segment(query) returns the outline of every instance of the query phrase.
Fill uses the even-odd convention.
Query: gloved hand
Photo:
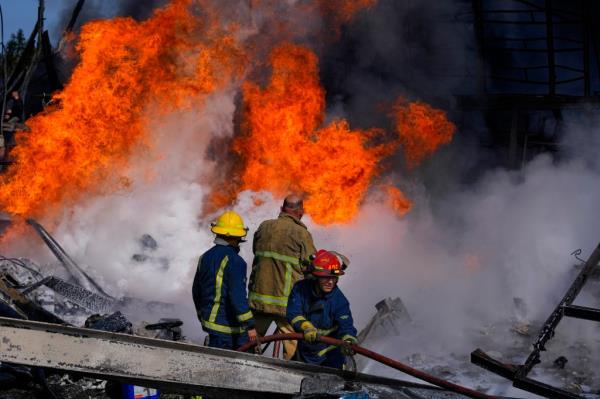
[[[250,328],[252,329],[247,330],[247,333],[249,341],[252,342],[256,341],[258,339],[258,335],[255,329],[254,328]],[[260,343],[258,343],[254,346],[253,350],[255,353],[260,354],[261,354],[261,347]]]
[[[305,321],[300,324],[300,327],[303,332],[305,341],[312,343],[317,342],[319,338],[319,333],[317,328],[309,321]]]
[[[343,343],[340,347],[341,353],[345,356],[353,356],[357,353],[352,349],[351,345],[356,344],[358,340],[354,337],[349,336],[344,338]]]

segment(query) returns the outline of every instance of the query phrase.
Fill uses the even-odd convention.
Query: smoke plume
[[[600,147],[590,139],[598,121],[571,118],[564,123],[564,145],[559,150],[560,158],[541,154],[519,171],[498,170],[481,150],[468,124],[456,134],[454,141],[413,170],[406,169],[402,155],[392,156],[383,178],[402,188],[415,206],[402,218],[382,200],[380,191],[372,186],[351,222],[322,226],[306,220],[318,248],[336,249],[350,258],[351,266],[339,284],[350,302],[358,329],[363,327],[374,312],[374,304],[387,296],[402,298],[418,330],[407,328],[405,335],[371,343],[374,350],[384,350],[390,356],[406,357],[416,352],[468,354],[475,346],[482,330],[495,323],[516,318],[514,297],[524,301],[528,320],[540,320],[554,307],[574,274],[572,251],[580,247],[588,255],[600,239],[600,226],[592,219],[600,199],[600,178],[596,155]],[[214,154],[228,154],[228,144],[240,131],[236,123],[240,86],[238,81],[210,93],[203,107],[158,116],[148,128],[161,156],[157,158],[132,151],[128,189],[84,197],[61,215],[54,230],[57,238],[111,293],[179,304],[187,336],[198,340],[201,334],[191,301],[191,284],[199,256],[212,245],[209,223],[216,213],[202,214],[210,193],[219,189],[225,171],[230,170],[232,160]],[[465,90],[465,81],[454,74],[470,56],[468,32],[454,23],[436,23],[441,19],[460,14],[461,8],[454,2],[380,0],[376,5],[357,14],[357,19],[341,28],[340,35],[314,45],[322,64],[321,76],[327,95],[326,121],[341,116],[357,127],[386,126],[390,115],[375,111],[400,96],[447,105],[459,86]],[[225,15],[239,14],[234,19],[244,21],[237,34],[263,55],[275,34],[313,45],[325,25],[314,9],[303,8],[303,1],[257,2],[256,9],[223,1]],[[276,217],[281,199],[268,192],[242,191],[229,206],[243,215],[252,235],[262,220]],[[115,8],[91,2],[94,18],[107,15],[106,10],[143,19],[158,2],[143,3],[128,1]],[[268,68],[257,67],[249,74],[255,81],[268,82]],[[158,246],[154,249],[145,248],[140,241],[144,235],[152,235]],[[509,331],[498,331],[498,346],[509,345]],[[249,242],[240,252],[249,264],[252,258]],[[281,26],[272,25],[274,13],[280,13]],[[369,372],[390,373],[369,365]],[[146,257],[141,263],[132,256],[140,253]],[[312,17],[307,24],[298,15]],[[567,341],[573,336],[563,330]],[[592,295],[583,298],[596,302]]]

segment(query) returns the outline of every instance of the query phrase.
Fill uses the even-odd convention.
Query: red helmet
[[[324,277],[339,276],[345,274],[339,259],[335,254],[326,250],[321,249],[311,256],[311,271],[312,275],[319,277]]]

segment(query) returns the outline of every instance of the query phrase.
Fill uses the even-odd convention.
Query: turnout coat
[[[303,278],[303,271],[302,264],[307,261],[309,256],[316,252],[311,235],[304,224],[293,216],[282,212],[277,219],[268,220],[263,222],[254,234],[253,247],[254,257],[249,286],[249,301],[251,309],[264,313],[285,317],[288,298],[294,284]]]
[[[353,319],[348,301],[342,292],[337,286],[328,294],[322,294],[317,288],[318,281],[314,279],[307,279],[296,283],[289,298],[287,313],[287,319],[296,331],[301,332],[300,326],[303,321],[310,321],[319,331],[321,336],[328,336],[344,340],[350,338],[356,340],[357,331],[353,324]],[[310,344],[300,340],[298,350],[301,359],[309,363],[335,367],[341,367],[344,361],[339,348],[321,343]]]
[[[217,238],[213,247],[201,256],[194,279],[192,290],[193,298],[198,317],[204,330],[211,334],[241,334],[254,325],[253,315],[249,308],[246,293],[246,279],[247,267],[246,263],[238,254],[238,249],[230,246],[223,240]]]

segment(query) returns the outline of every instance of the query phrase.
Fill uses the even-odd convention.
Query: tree
[[[26,40],[22,29],[20,29],[15,33],[11,34],[10,38],[5,47],[4,57],[6,62],[6,69],[8,74],[10,75],[15,67],[19,59],[25,48],[26,44]]]

